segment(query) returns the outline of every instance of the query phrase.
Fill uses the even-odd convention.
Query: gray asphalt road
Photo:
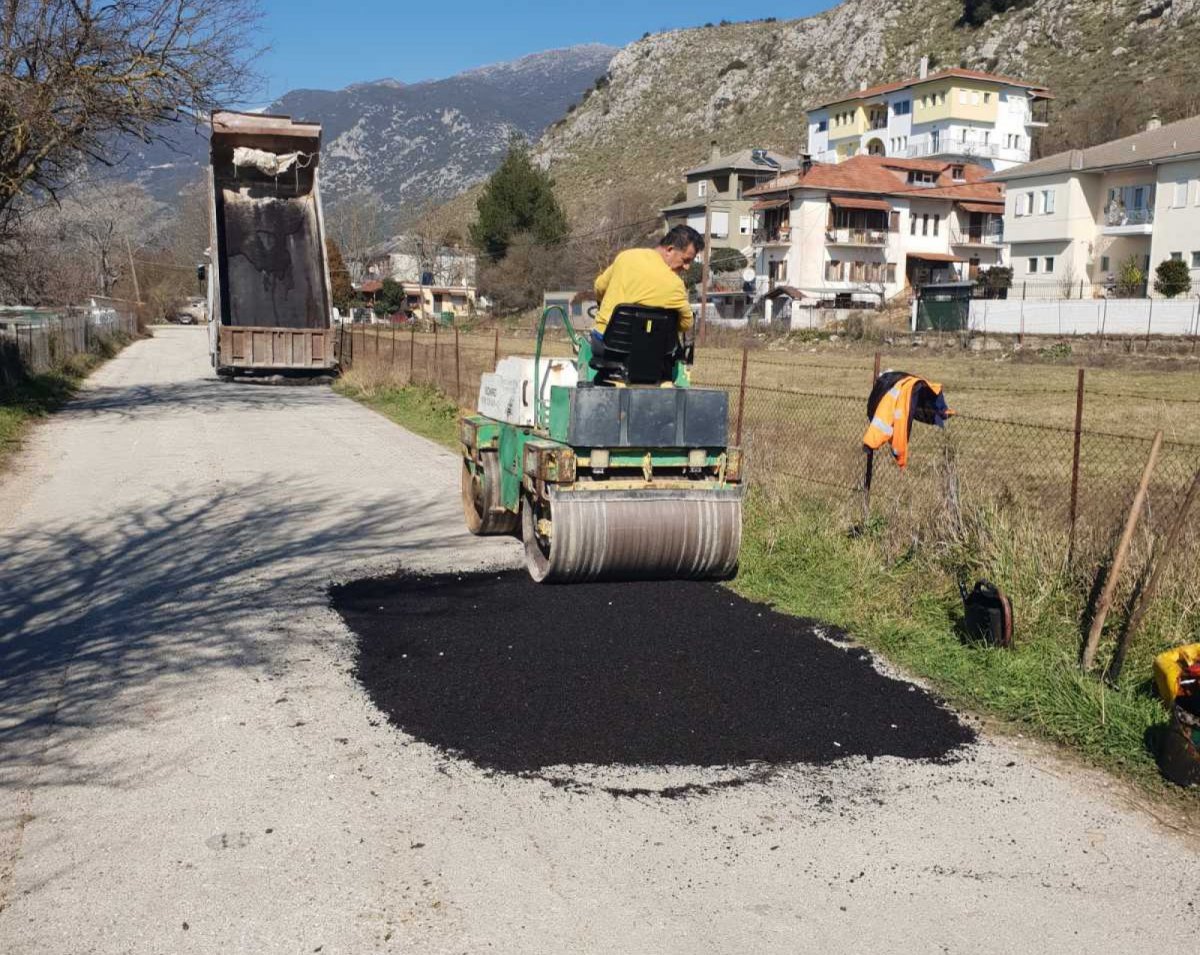
[[[207,372],[203,331],[174,327],[130,348],[98,373],[80,400],[37,432],[0,498],[0,953],[723,952],[1117,952],[1178,950],[1200,927],[1194,907],[1197,847],[1127,804],[1102,776],[1070,768],[1033,746],[987,738],[962,761],[940,766],[892,759],[785,768],[765,783],[686,800],[627,799],[478,771],[400,733],[381,720],[349,674],[350,636],[326,604],[327,583],[398,567],[471,568],[516,560],[515,544],[471,540],[460,529],[455,458],[323,388],[256,388],[221,385]],[[686,769],[655,775],[596,769],[592,779],[631,783],[696,781]]]

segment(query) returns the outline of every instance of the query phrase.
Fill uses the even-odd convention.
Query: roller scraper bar
[[[537,534],[537,519],[529,507],[523,507],[523,532],[528,570],[538,582],[579,582],[610,579],[728,579],[736,573],[742,533],[742,488],[679,490],[563,490],[548,488],[551,530],[548,539]]]

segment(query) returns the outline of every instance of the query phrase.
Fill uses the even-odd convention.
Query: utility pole
[[[141,301],[139,284],[134,260],[132,255],[131,246],[126,235],[125,242],[131,272],[131,276],[134,287],[135,299],[136,303],[140,305]]]
[[[703,342],[707,323],[708,293],[710,274],[709,266],[711,254],[711,189],[712,183],[706,180],[705,191],[705,210],[704,249],[702,265],[701,294],[698,339]]]

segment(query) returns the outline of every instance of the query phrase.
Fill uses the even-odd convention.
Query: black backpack
[[[991,582],[983,580],[976,583],[973,591],[968,592],[964,584],[959,585],[964,607],[963,630],[968,639],[1003,648],[1011,648],[1013,627],[1011,603],[1005,594]]]

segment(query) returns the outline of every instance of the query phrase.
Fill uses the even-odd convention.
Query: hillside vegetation
[[[536,154],[555,176],[560,196],[578,229],[595,226],[616,193],[636,188],[666,202],[679,190],[682,170],[705,159],[714,138],[725,152],[758,145],[796,154],[804,149],[806,106],[859,86],[914,75],[922,55],[929,55],[933,69],[957,65],[1012,75],[1049,86],[1056,95],[1050,124],[1037,147],[1044,153],[1090,144],[1138,130],[1156,110],[1165,121],[1200,111],[1200,97],[1194,81],[1200,66],[1200,0],[1036,0],[1020,5],[966,3],[962,0],[847,0],[824,14],[799,20],[749,22],[670,32],[646,37],[618,52],[605,79],[541,138]],[[471,193],[442,210],[446,221],[465,222],[474,213]]]

